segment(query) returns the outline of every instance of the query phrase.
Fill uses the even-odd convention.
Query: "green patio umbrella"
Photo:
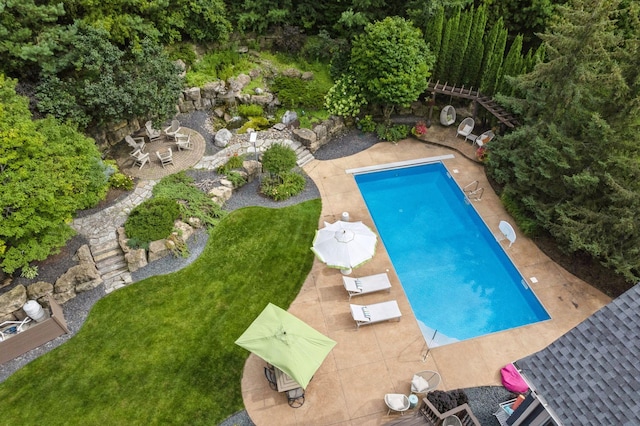
[[[248,350],[283,371],[299,384],[302,388],[306,388],[311,379],[326,357],[336,343],[288,312],[270,302],[261,313],[237,340],[236,344]]]

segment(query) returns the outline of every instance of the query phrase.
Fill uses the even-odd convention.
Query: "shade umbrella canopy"
[[[326,357],[336,343],[293,315],[270,302],[262,312],[236,341],[236,344],[246,349],[283,371],[299,384],[302,388],[306,388],[311,379]]]
[[[369,260],[374,256],[377,240],[377,236],[371,229],[361,222],[352,222],[338,221],[332,224],[325,222],[325,227],[317,231],[313,243],[312,250],[320,260],[327,264],[327,266],[342,269],[347,269],[354,268]]]

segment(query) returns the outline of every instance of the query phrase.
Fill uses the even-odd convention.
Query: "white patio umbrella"
[[[332,224],[325,222],[325,227],[317,231],[311,249],[321,261],[327,264],[327,266],[340,269],[343,273],[347,274],[351,272],[351,269],[356,267],[371,259],[374,255],[377,241],[377,236],[372,230],[361,222],[352,222],[338,221]]]

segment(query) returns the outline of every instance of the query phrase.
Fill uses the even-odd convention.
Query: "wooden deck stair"
[[[472,88],[465,88],[464,85],[460,87],[456,87],[455,85],[449,85],[448,82],[442,83],[438,80],[436,83],[429,81],[428,86],[426,90],[434,93],[450,95],[450,96],[472,100],[480,105],[497,118],[501,122],[509,128],[513,128],[520,125],[519,120],[510,113],[505,110],[490,97],[483,95],[479,90]]]

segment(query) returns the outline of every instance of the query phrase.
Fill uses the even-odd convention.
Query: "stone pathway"
[[[169,174],[166,169],[157,167],[146,172],[156,180],[141,178],[133,192],[125,198],[113,205],[92,215],[74,220],[71,225],[77,232],[88,239],[92,255],[105,286],[105,292],[109,293],[133,282],[117,238],[117,229],[123,225],[132,209],[147,199],[151,197],[153,188],[161,176]],[[192,134],[192,138],[200,142],[196,144],[201,159],[195,164],[191,156],[185,158],[185,165],[192,166],[196,169],[214,170],[225,163],[230,156],[246,154],[248,160],[253,155],[264,151],[274,143],[280,143],[290,147],[295,151],[298,159],[297,163],[300,168],[315,158],[304,146],[298,142],[287,139],[258,139],[255,143],[247,142],[236,143],[228,146],[214,155],[204,157],[204,138],[196,132],[189,129]],[[188,167],[177,167],[173,173]]]

